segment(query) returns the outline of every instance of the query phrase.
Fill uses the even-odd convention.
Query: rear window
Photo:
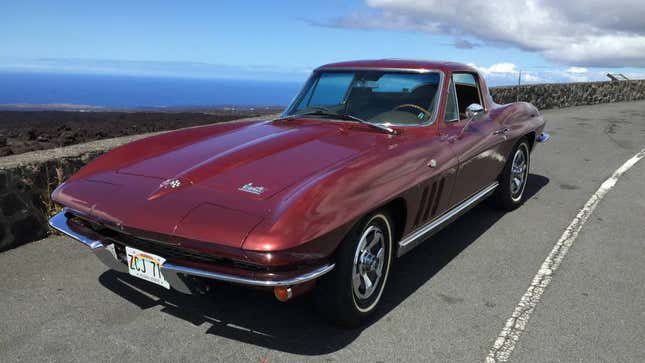
[[[374,83],[372,92],[379,93],[396,92],[409,93],[419,86],[429,83],[438,83],[438,75],[434,74],[430,74],[430,77],[420,77],[417,74],[391,73],[389,74],[385,74],[376,81]]]

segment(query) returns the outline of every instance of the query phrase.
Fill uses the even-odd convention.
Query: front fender
[[[244,250],[259,251],[280,251],[296,249],[307,251],[324,256],[330,255],[355,223],[368,213],[411,190],[420,183],[451,167],[449,152],[439,138],[400,139],[393,139],[370,153],[314,176],[279,196],[281,199],[274,210],[251,232],[243,244]],[[436,169],[428,168],[426,160],[430,157],[436,158],[441,166]]]

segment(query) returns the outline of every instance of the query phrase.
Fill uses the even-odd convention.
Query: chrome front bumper
[[[162,274],[172,288],[184,293],[191,293],[187,277],[193,276],[245,285],[263,287],[292,286],[313,280],[320,277],[333,269],[335,264],[326,264],[303,274],[282,279],[257,279],[210,271],[183,266],[165,262],[160,266]],[[121,272],[128,273],[127,265],[118,260],[110,243],[103,241],[99,238],[95,239],[84,235],[75,231],[69,227],[67,214],[69,210],[64,210],[54,216],[49,221],[49,225],[56,230],[80,242],[91,249],[98,259],[111,269]]]

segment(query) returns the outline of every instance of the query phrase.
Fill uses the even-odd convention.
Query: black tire
[[[494,194],[492,199],[496,207],[507,211],[511,211],[522,205],[525,199],[524,193],[529,173],[530,165],[530,148],[527,138],[522,138],[517,142],[512,151],[501,174],[498,179],[499,185]],[[525,161],[523,170],[519,174],[519,169],[513,169],[513,165],[523,157]],[[521,175],[521,185],[517,186],[517,181]]]
[[[348,234],[341,243],[335,257],[336,266],[333,270],[318,281],[314,294],[315,304],[319,311],[331,322],[346,327],[354,327],[359,325],[374,313],[377,309],[387,282],[392,261],[393,247],[393,224],[387,213],[380,211],[369,215],[361,220]],[[359,271],[364,272],[366,278],[358,278],[359,286],[355,288],[354,278],[357,274],[362,276]],[[372,279],[376,282],[373,289],[368,289],[365,279]],[[384,249],[382,262],[378,259],[377,252],[380,248]],[[379,230],[383,238],[383,243],[376,241]],[[380,263],[381,269],[380,278],[376,279],[377,270]],[[361,247],[368,247],[373,242],[372,249],[361,250]],[[370,258],[376,258],[376,262]]]

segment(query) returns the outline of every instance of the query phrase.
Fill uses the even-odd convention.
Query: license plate
[[[128,264],[128,271],[130,275],[137,277],[162,286],[168,289],[170,288],[169,284],[164,278],[159,267],[165,262],[165,259],[159,256],[133,248],[126,246],[126,252]]]

